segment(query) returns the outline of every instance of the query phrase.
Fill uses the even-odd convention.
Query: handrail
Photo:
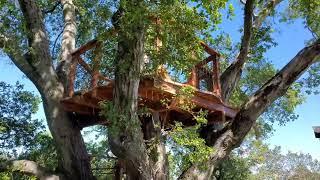
[[[188,84],[198,89],[199,89],[200,85],[200,80],[203,77],[199,77],[199,71],[203,72],[212,76],[212,88],[213,86],[212,92],[221,97],[220,73],[220,66],[218,58],[221,56],[218,52],[211,48],[205,43],[201,41],[200,44],[204,49],[210,56],[205,59],[194,66],[191,71],[191,75],[187,83]],[[100,43],[97,39],[94,39],[85,44],[72,52],[73,60],[70,69],[68,80],[69,84],[68,89],[68,93],[67,93],[69,97],[73,96],[74,92],[74,84],[76,72],[77,65],[81,65],[91,76],[91,89],[97,87],[99,78],[101,80],[109,81],[110,82],[111,80],[101,74],[97,68],[99,63],[97,60],[94,60],[93,65],[93,69],[81,58],[81,54],[82,54],[91,49],[96,47],[96,51],[99,51]],[[206,68],[202,67],[210,62],[212,62],[212,72],[208,71]],[[93,95],[95,94],[93,91]]]
[[[219,60],[220,54],[218,53],[203,42],[200,42],[204,49],[210,56],[205,59],[194,66],[194,68],[192,68],[190,77],[187,82],[187,84],[199,89],[200,85],[200,80],[203,78],[199,76],[199,72],[201,71],[205,73],[206,74],[210,74],[212,77],[212,88],[213,86],[212,92],[217,95],[221,97],[221,93],[220,76],[220,65]],[[208,71],[203,66],[209,63],[210,62],[212,62],[212,72]]]

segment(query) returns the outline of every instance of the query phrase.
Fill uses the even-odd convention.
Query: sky
[[[320,126],[320,108],[319,104],[320,100],[320,95],[308,95],[305,102],[296,108],[295,113],[299,115],[299,117],[296,121],[287,123],[285,126],[274,125],[275,133],[267,141],[272,147],[277,146],[281,146],[282,152],[287,153],[287,151],[308,153],[320,161],[320,140],[315,138],[313,131],[312,126]],[[279,17],[268,19],[277,25],[275,31],[272,36],[278,44],[277,46],[270,49],[265,56],[275,65],[277,69],[281,69],[285,65],[304,47],[306,46],[306,42],[312,38],[311,34],[304,26],[303,22],[300,18],[292,23],[278,23]],[[240,41],[241,35],[239,32],[239,27],[242,27],[243,20],[237,16],[242,16],[242,10],[239,6],[239,1],[233,1],[235,8],[235,20],[229,21],[224,21],[220,26],[222,30],[228,32],[234,41]],[[285,6],[282,2],[278,8],[282,11]]]
[[[299,117],[296,121],[287,123],[285,126],[275,126],[275,131],[272,137],[266,141],[272,146],[281,146],[284,154],[288,151],[308,153],[319,160],[320,160],[320,141],[314,137],[312,126],[320,125],[320,108],[319,104],[320,100],[320,95],[309,95],[304,103],[298,107],[295,111],[299,116]],[[285,65],[291,59],[305,46],[306,41],[311,38],[311,33],[306,30],[301,20],[299,20],[291,24],[278,24],[276,31],[273,35],[274,39],[277,41],[278,45],[267,52],[266,57],[275,64],[275,66],[279,69]],[[17,81],[21,82],[25,85],[25,89],[33,92],[40,96],[34,85],[24,76],[22,72],[18,69],[6,58],[0,56],[0,80],[8,83],[13,84]],[[236,18],[236,21],[224,21],[219,27],[223,27],[224,31],[230,33],[230,34],[234,41],[239,41],[240,37],[239,28],[242,24],[242,18]],[[39,110],[33,117],[40,119],[46,119],[41,105]],[[235,12],[236,16],[242,16],[241,9],[237,8]]]

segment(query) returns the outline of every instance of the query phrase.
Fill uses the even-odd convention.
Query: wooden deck
[[[182,122],[186,126],[197,124],[191,114],[200,110],[206,110],[208,113],[207,119],[209,124],[228,120],[235,117],[237,110],[224,103],[221,98],[221,91],[219,75],[219,54],[204,43],[201,44],[210,56],[194,66],[191,72],[191,75],[186,83],[173,82],[170,78],[142,78],[139,87],[139,107],[147,108],[152,111],[158,111],[161,115],[161,121],[164,126],[170,126],[176,121]],[[90,67],[99,67],[99,62],[92,62],[93,64],[89,65],[81,58],[81,54],[97,46],[98,41],[91,41],[73,52],[73,64],[71,67],[69,79],[69,88],[66,96],[61,102],[66,110],[75,122],[75,124],[81,128],[98,124],[108,125],[108,121],[99,115],[100,110],[99,102],[104,101],[112,101],[113,93],[113,81],[100,74],[98,70]],[[81,65],[92,77],[91,84],[91,89],[87,91],[74,92],[74,84],[77,65]],[[178,95],[180,90],[187,85],[193,88],[194,93],[189,103],[193,104],[191,111],[183,110],[180,105],[186,102],[181,102]],[[212,91],[207,91],[199,90],[200,80],[203,79],[200,72],[210,77],[212,84]],[[203,66],[212,61],[212,70],[210,71]],[[107,81],[106,85],[101,86],[97,85],[99,80]],[[166,103],[162,102],[166,99]]]
[[[176,102],[180,100],[176,96],[182,87],[187,86],[187,84],[183,84],[171,81],[147,79],[143,79],[140,83],[139,90],[139,107],[145,107],[153,111],[156,111],[167,114],[164,120],[166,125],[172,124],[176,121],[180,121],[187,125],[191,125],[196,123],[191,113],[179,108],[179,106]],[[107,124],[107,120],[103,120],[99,115],[100,110],[99,101],[112,101],[113,89],[113,82],[111,82],[104,86],[99,86],[89,91],[76,93],[71,97],[65,98],[62,102],[65,108],[65,110],[73,114],[76,118],[81,127],[84,127],[97,124]],[[194,88],[194,95],[190,101],[194,106],[193,110],[197,111],[201,109],[208,111],[208,124],[221,119],[217,117],[223,115],[228,119],[235,117],[237,110],[223,103],[218,96],[211,92],[197,90],[199,89]],[[168,100],[165,104],[160,101],[164,99]]]

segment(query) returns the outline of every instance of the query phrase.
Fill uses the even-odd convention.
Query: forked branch
[[[263,22],[267,17],[282,0],[271,0],[267,3],[265,5],[258,14],[254,21],[253,20],[254,0],[247,0],[245,4],[244,32],[243,37],[241,43],[240,51],[235,61],[225,70],[221,76],[222,97],[227,100],[229,99],[235,87],[237,86],[241,76],[243,67],[247,59],[248,54],[250,47],[250,42],[252,34],[252,30],[253,28],[257,29],[261,26]]]
[[[283,68],[273,77],[266,83],[252,96],[249,99],[241,108],[232,122],[231,122],[224,128],[219,137],[215,142],[214,145],[215,152],[210,156],[209,160],[200,165],[207,167],[207,169],[203,170],[198,166],[201,164],[194,164],[181,175],[179,179],[192,179],[196,178],[202,180],[212,176],[213,171],[216,165],[220,163],[223,159],[229,155],[230,151],[240,145],[248,133],[259,116],[265,111],[268,106],[281,96],[283,96],[292,83],[296,81],[306,70],[309,67],[320,58],[320,39],[312,45],[304,48]]]
[[[250,46],[251,36],[252,36],[253,18],[253,12],[254,8],[255,0],[247,0],[245,5],[244,14],[244,31],[241,43],[240,51],[236,61],[231,64],[225,71],[221,76],[221,81],[222,95],[223,99],[224,99],[228,100],[232,92],[240,78],[241,74],[242,68],[247,58]]]

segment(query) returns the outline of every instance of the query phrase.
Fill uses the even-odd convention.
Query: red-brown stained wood
[[[91,49],[97,45],[95,44],[99,41],[95,39],[93,40],[92,40],[82,46],[75,50],[71,53],[73,56],[79,56],[85,52]]]
[[[213,65],[212,63],[213,69],[212,77],[213,81],[213,93],[216,94],[221,97],[221,93],[220,78],[220,66],[219,62],[217,58],[216,57],[213,61]]]
[[[200,42],[201,46],[203,46],[205,51],[209,54],[215,56],[220,56],[220,54],[216,51],[208,46],[206,43],[202,42]]]
[[[197,64],[196,65],[195,67],[198,68],[200,68],[207,64],[215,59],[216,55],[211,55],[205,59]]]
[[[143,106],[155,111],[169,111],[167,112],[173,111],[177,113],[181,115],[177,116],[172,117],[166,120],[170,123],[173,123],[174,120],[183,122],[187,124],[194,124],[193,120],[188,112],[181,110],[175,101],[175,96],[179,91],[179,89],[187,85],[175,82],[157,80],[157,83],[152,83],[154,82],[150,79],[141,80],[139,88],[139,107]],[[111,83],[105,86],[99,86],[94,89],[96,92],[96,96],[93,96],[92,90],[82,93],[76,93],[73,97],[64,99],[62,103],[65,107],[66,111],[75,113],[80,114],[93,115],[100,111],[99,101],[104,100],[112,101],[112,94],[113,84]],[[223,103],[219,96],[211,92],[206,91],[202,91],[195,89],[194,97],[190,100],[195,104],[195,109],[200,109],[207,110],[210,112],[220,111],[224,114],[229,118],[233,118],[238,111]],[[168,100],[167,106],[160,102],[164,99]],[[209,121],[214,121],[214,119],[209,119]],[[188,117],[190,117],[186,119],[181,117]],[[184,116],[180,116],[184,113]]]
[[[197,68],[192,68],[191,74],[189,79],[188,80],[187,84],[188,84],[196,88],[199,88],[199,79],[198,74],[197,70],[198,72]]]
[[[190,85],[194,88],[194,94],[191,101],[195,106],[193,111],[199,111],[200,109],[207,110],[211,115],[208,116],[208,122],[216,122],[222,120],[213,114],[219,114],[226,117],[227,119],[231,119],[235,117],[237,110],[225,104],[221,98],[221,91],[219,75],[219,63],[218,58],[220,55],[214,50],[204,43],[200,42],[204,49],[210,56],[197,64],[192,68],[191,75],[186,84],[175,82],[168,78],[159,77],[154,79],[152,78],[145,78],[140,81],[138,92],[139,100],[139,107],[145,107],[149,109],[153,112],[161,112],[162,122],[165,126],[175,123],[172,121],[179,121],[186,125],[193,125],[196,123],[191,113],[183,110],[179,106],[180,100],[176,97],[182,87]],[[101,44],[97,41],[93,40],[84,45],[73,52],[74,63],[72,67],[69,79],[70,87],[68,91],[69,96],[61,101],[66,111],[70,113],[78,118],[83,119],[79,123],[80,128],[97,124],[101,124],[101,120],[99,120],[99,115],[100,109],[99,102],[104,101],[112,101],[113,95],[113,90],[114,82],[100,74],[98,69],[100,63],[99,48],[101,48]],[[74,87],[75,73],[77,64],[81,65],[91,76],[91,87],[89,91],[79,92],[74,92]],[[199,80],[207,77],[199,77],[199,72],[212,76],[213,87],[212,92],[200,90],[199,87]],[[95,47],[94,52],[97,56],[92,61],[91,66],[86,63],[80,56],[84,52]],[[99,86],[98,83],[99,80],[105,80],[108,85]],[[212,70],[210,71],[204,66],[212,61]],[[88,122],[82,122],[89,118]],[[162,102],[166,99],[166,103]],[[85,116],[85,118],[80,117]]]

